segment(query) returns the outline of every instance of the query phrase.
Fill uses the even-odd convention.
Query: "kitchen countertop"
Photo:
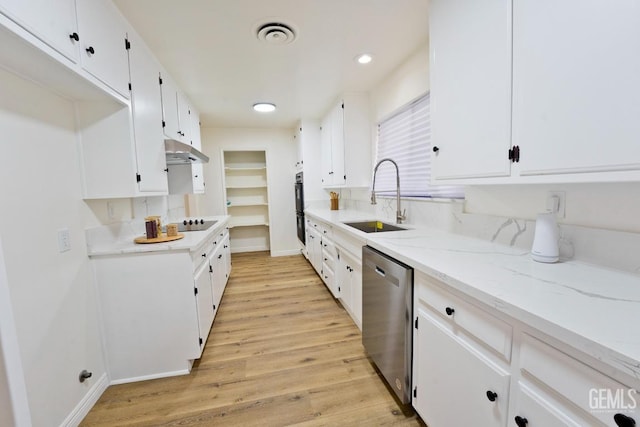
[[[227,226],[229,221],[229,215],[219,216],[204,217],[205,220],[213,220],[218,221],[206,231],[191,231],[182,233],[185,237],[181,239],[164,243],[142,244],[137,244],[133,242],[134,238],[143,235],[145,232],[138,232],[130,225],[123,225],[123,224],[98,227],[87,230],[87,250],[90,257],[154,252],[163,251],[194,251],[204,243],[208,239],[223,228]]]
[[[549,264],[538,263],[531,259],[529,251],[434,229],[406,225],[411,230],[367,234],[341,223],[347,221],[376,219],[374,215],[355,211],[331,211],[327,209],[306,209],[306,213],[366,241],[367,244],[443,282],[452,288],[573,347],[601,361],[636,380],[640,380],[640,334],[637,330],[640,324],[640,278],[633,274],[572,260]]]

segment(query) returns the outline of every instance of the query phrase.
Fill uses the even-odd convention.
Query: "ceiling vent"
[[[271,22],[260,26],[257,30],[257,38],[266,43],[274,45],[284,45],[292,43],[296,37],[294,30],[289,26],[285,24],[275,22]]]

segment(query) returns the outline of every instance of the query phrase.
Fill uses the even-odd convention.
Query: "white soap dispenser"
[[[555,212],[547,212],[538,214],[535,227],[534,239],[531,252],[532,259],[537,262],[550,263],[554,263],[558,261],[559,257],[559,231]]]

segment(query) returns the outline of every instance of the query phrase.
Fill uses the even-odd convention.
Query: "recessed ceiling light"
[[[265,113],[271,112],[275,111],[276,107],[275,104],[271,103],[257,103],[253,105],[253,109],[258,112]]]
[[[373,58],[372,55],[368,54],[363,54],[356,57],[356,61],[361,64],[367,64],[371,62]]]

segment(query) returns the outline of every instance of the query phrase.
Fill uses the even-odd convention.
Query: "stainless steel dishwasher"
[[[368,354],[391,388],[403,404],[411,402],[412,339],[413,275],[413,269],[408,266],[369,246],[363,246],[363,281],[363,325],[362,336],[363,344]]]

